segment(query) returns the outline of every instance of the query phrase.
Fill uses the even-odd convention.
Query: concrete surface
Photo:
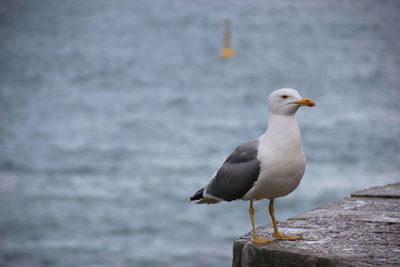
[[[352,197],[342,199],[325,206],[309,211],[302,215],[283,222],[278,222],[280,232],[284,234],[293,234],[302,236],[303,240],[295,241],[277,241],[266,244],[252,244],[250,232],[234,242],[232,266],[237,267],[261,266],[265,267],[270,266],[400,266],[400,183],[383,186],[371,188],[352,193]],[[271,224],[257,228],[258,233],[263,237],[272,239],[273,228]]]

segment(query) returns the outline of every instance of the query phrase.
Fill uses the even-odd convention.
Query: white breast
[[[258,178],[253,187],[243,196],[242,200],[257,200],[265,198],[275,198],[284,196],[296,189],[300,182],[305,170],[305,157],[302,148],[300,130],[293,116],[292,120],[288,120],[283,124],[277,126],[283,126],[285,129],[278,129],[282,127],[270,127],[264,135],[259,138],[259,144],[257,157],[260,162],[260,173]]]

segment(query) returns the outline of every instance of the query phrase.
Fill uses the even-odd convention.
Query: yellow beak
[[[312,107],[316,105],[313,99],[309,98],[303,98],[299,101],[295,102],[292,103],[297,104],[301,106],[307,106]]]

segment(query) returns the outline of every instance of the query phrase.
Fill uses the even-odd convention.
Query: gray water
[[[284,87],[297,88],[303,96],[314,98],[317,104],[316,108],[303,108],[296,114],[302,131],[304,148],[308,161],[305,175],[298,189],[289,196],[276,200],[277,219],[282,220],[349,195],[353,190],[399,181],[400,93],[400,1],[256,1],[135,0],[100,1],[18,1],[2,1],[0,8],[0,266],[230,266],[232,240],[251,230],[247,210],[248,203],[239,201],[209,206],[194,205],[187,200],[198,189],[204,185],[236,145],[261,135],[266,130],[266,99],[272,90]],[[233,20],[233,46],[237,56],[231,60],[221,60],[218,53],[222,47],[222,25],[225,18]],[[265,200],[256,204],[256,221],[258,225],[269,223]]]

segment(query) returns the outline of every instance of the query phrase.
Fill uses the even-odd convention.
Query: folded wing
[[[215,200],[219,200],[230,201],[242,198],[251,188],[258,177],[260,172],[260,163],[257,159],[258,140],[254,140],[243,144],[237,147],[229,156],[214,177],[206,187],[198,191],[195,195],[197,199],[201,199],[198,203],[215,203]]]

